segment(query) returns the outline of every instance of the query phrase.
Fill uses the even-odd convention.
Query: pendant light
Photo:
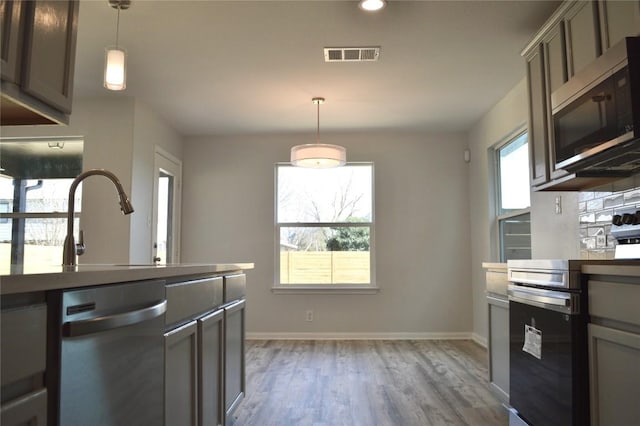
[[[367,11],[377,11],[385,7],[386,3],[385,0],[360,0],[359,5],[360,8]]]
[[[126,89],[126,51],[122,48],[118,46],[120,10],[127,10],[130,6],[131,0],[108,0],[111,7],[117,9],[116,41],[115,46],[110,46],[105,49],[104,87],[110,90],[118,91]]]
[[[317,105],[317,122],[316,143],[310,144],[297,145],[291,148],[291,164],[295,166],[311,168],[328,168],[342,166],[346,164],[346,149],[341,146],[329,144],[322,144],[319,140],[319,110],[320,104],[324,103],[325,99],[320,97],[315,97],[311,101]]]

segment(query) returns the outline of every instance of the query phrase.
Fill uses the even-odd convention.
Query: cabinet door
[[[545,76],[545,84],[546,94],[545,98],[547,117],[547,134],[548,166],[550,179],[554,179],[568,174],[563,170],[556,170],[555,165],[554,135],[552,123],[551,108],[551,94],[566,82],[568,78],[567,70],[566,49],[564,26],[564,22],[560,21],[557,25],[552,28],[545,36],[542,41],[544,52]]]
[[[636,424],[640,416],[640,404],[638,404],[638,385],[640,381],[640,335],[593,324],[589,324],[589,355],[590,373],[591,425],[595,426],[622,425]]]
[[[526,58],[526,64],[529,106],[529,144],[531,168],[530,172],[531,184],[536,185],[544,183],[548,181],[549,177],[547,141],[547,107],[544,73],[544,63],[542,45],[538,45]]]
[[[2,405],[0,409],[0,424],[4,426],[47,426],[47,393],[46,389],[42,389],[23,396],[15,400],[10,401]]]
[[[244,299],[225,308],[225,354],[224,358],[225,370],[225,389],[224,393],[225,409],[225,416],[229,418],[237,406],[244,396],[245,390],[245,345],[244,341],[245,333],[244,314],[245,304]]]
[[[601,37],[603,50],[610,48],[622,40],[624,37],[633,36],[640,34],[640,1],[636,0],[610,0],[606,1],[602,0],[599,3]]]
[[[568,11],[565,17],[565,28],[566,34],[569,77],[574,75],[594,60],[601,54],[600,37],[598,30],[599,25],[598,20],[597,4],[593,1],[577,1]]]
[[[224,334],[223,324],[224,310],[220,309],[203,317],[198,320],[199,366],[200,373],[199,378],[199,426],[214,426],[223,424],[222,393],[222,384],[223,374],[222,367],[223,355],[222,350],[224,346],[223,338]]]
[[[79,2],[74,0],[38,0],[25,3],[25,18],[24,61],[22,65],[22,87],[25,92],[66,113],[71,113],[77,27],[77,21]]]
[[[503,402],[508,403],[509,399],[509,305],[508,301],[492,297],[487,297],[488,305],[489,337],[488,341],[489,345],[489,372],[491,388],[500,398]]]
[[[18,55],[20,38],[21,10],[22,2],[15,1],[1,0],[0,5],[1,38],[0,49],[0,67],[2,80],[9,81],[13,83],[17,83],[18,71]]]
[[[197,321],[192,321],[165,334],[165,426],[180,426],[197,425],[197,400],[198,374],[197,355],[198,349],[197,340]]]

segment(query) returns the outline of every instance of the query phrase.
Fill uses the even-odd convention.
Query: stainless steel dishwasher
[[[119,426],[124,425],[163,425],[164,353],[163,328],[166,308],[165,281],[158,280],[125,283],[65,291],[60,293],[59,332],[60,358],[58,415],[53,414],[59,425]]]

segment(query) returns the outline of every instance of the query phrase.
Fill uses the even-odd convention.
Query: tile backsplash
[[[581,192],[579,196],[579,222],[580,258],[585,259],[613,259],[616,241],[611,235],[611,221],[615,209],[622,207],[640,207],[640,178],[636,176],[619,182],[604,190]]]

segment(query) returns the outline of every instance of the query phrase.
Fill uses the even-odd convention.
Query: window
[[[327,169],[314,169],[294,167],[288,164],[276,164],[276,289],[371,289],[374,285],[373,273],[374,235],[373,192],[373,163],[350,163],[342,167]]]
[[[37,272],[43,266],[61,264],[63,242],[66,235],[67,200],[70,186],[73,178],[82,171],[82,140],[31,141],[2,139],[0,143],[0,157],[2,161],[0,175],[0,274],[8,274],[12,269],[26,272]],[[75,227],[77,239],[81,192],[76,190],[75,204],[76,208]]]
[[[497,191],[497,222],[500,257],[502,262],[512,259],[526,259],[531,258],[530,213],[529,162],[528,139],[527,133],[520,133],[515,137],[510,139],[496,149]]]

